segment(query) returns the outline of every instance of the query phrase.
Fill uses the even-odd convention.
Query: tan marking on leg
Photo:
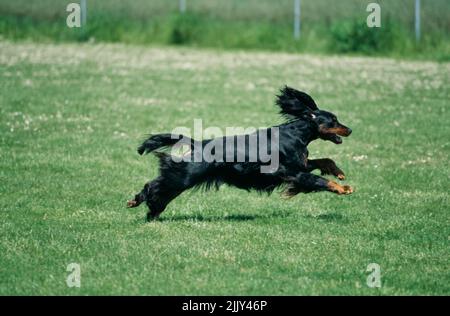
[[[136,206],[137,202],[134,200],[130,200],[128,201],[127,202],[127,207],[130,207],[128,208]]]
[[[347,185],[343,185],[343,186],[333,181],[329,181],[327,185],[330,191],[331,191],[340,195],[345,195],[353,193],[353,189],[351,186]]]

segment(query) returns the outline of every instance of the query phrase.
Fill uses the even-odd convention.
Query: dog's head
[[[339,122],[335,114],[318,109],[316,104],[312,97],[305,93],[286,86],[286,87],[281,90],[281,94],[277,96],[277,105],[281,108],[280,113],[290,119],[302,119],[311,122],[317,130],[318,137],[324,140],[329,140],[336,144],[341,144],[342,142],[341,136],[347,137],[351,134],[352,130]]]
[[[336,144],[341,144],[342,140],[340,136],[347,137],[352,133],[352,130],[348,127],[342,124],[338,121],[336,116],[332,113],[325,111],[318,110],[311,114],[313,121],[317,124],[318,128],[319,138],[326,140],[329,140]]]

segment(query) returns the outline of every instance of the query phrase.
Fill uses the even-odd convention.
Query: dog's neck
[[[313,141],[318,139],[319,138],[319,134],[317,124],[313,122],[308,120],[307,122],[306,120],[307,127],[307,131],[305,139],[307,140],[307,144],[308,144]]]
[[[319,135],[317,125],[312,121],[308,119],[299,119],[292,122],[290,123],[294,125],[299,138],[305,145],[306,146],[313,141],[319,138]]]

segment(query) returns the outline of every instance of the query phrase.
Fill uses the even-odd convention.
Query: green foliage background
[[[12,1],[0,0],[0,33],[3,37],[11,39],[29,39],[47,41],[100,41],[145,44],[168,44],[223,48],[234,48],[276,50],[295,52],[328,53],[350,53],[398,56],[444,60],[450,60],[450,20],[448,16],[450,11],[450,2],[446,0],[422,1],[422,41],[416,44],[414,33],[414,0],[378,1],[382,9],[382,27],[378,29],[366,27],[368,0],[342,0],[338,1],[316,0],[302,0],[302,39],[297,41],[293,37],[293,0],[272,1],[268,0],[225,0],[219,1],[197,0],[187,0],[187,12],[183,14],[178,13],[178,0],[137,0],[131,1],[107,0],[88,0],[88,24],[80,29],[70,29],[66,27],[65,22],[67,16],[66,5],[73,1],[47,0],[34,1],[18,0]]]

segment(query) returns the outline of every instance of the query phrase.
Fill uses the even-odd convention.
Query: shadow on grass
[[[222,221],[241,222],[250,221],[262,219],[277,218],[283,218],[287,217],[291,214],[287,212],[276,212],[274,213],[257,215],[239,214],[226,215],[222,216],[210,215],[192,214],[188,215],[175,215],[168,217],[161,217],[155,220],[159,222],[182,221],[189,221],[212,222]]]
[[[172,216],[162,216],[154,221],[160,222],[183,221],[215,222],[223,221],[236,222],[246,222],[250,221],[259,220],[281,218],[286,218],[290,216],[292,212],[276,212],[272,213],[263,213],[260,215],[239,214],[225,215],[212,215],[190,214],[186,215],[182,214],[175,214]],[[341,223],[344,224],[349,223],[349,219],[342,215],[338,213],[326,213],[318,215],[305,215],[300,217],[312,220],[317,220],[325,222]]]
[[[324,213],[326,214],[315,215],[317,216],[311,215],[305,215],[304,217],[308,219],[320,220],[326,222],[344,223],[348,223],[350,221],[346,217],[338,213]]]

